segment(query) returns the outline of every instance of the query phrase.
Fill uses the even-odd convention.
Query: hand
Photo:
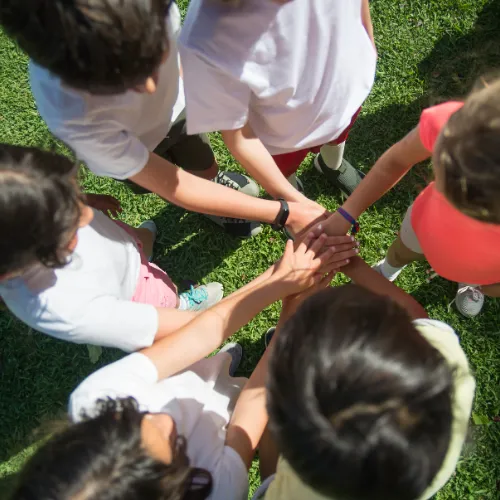
[[[122,212],[122,208],[120,203],[117,199],[112,196],[108,195],[96,194],[86,194],[86,201],[87,205],[98,210],[103,212],[106,215],[116,217]]]
[[[286,225],[287,229],[291,232],[293,236],[299,238],[305,235],[308,230],[315,225],[326,221],[330,213],[318,204],[310,200],[306,203],[290,202],[288,203],[290,212]]]
[[[344,235],[348,232],[352,225],[343,217],[337,212],[335,212],[330,215],[326,221],[320,221],[310,229],[316,234],[322,233],[323,232],[330,236],[335,236]]]
[[[348,243],[343,243],[325,248],[329,238],[323,234],[318,236],[310,232],[304,239],[297,244],[294,250],[292,240],[288,240],[283,257],[275,266],[273,274],[287,286],[285,296],[296,294],[320,282],[324,275],[332,272],[349,263],[349,258],[354,256],[360,251],[356,248],[352,248],[356,245],[349,237],[341,237],[343,241],[348,238]]]

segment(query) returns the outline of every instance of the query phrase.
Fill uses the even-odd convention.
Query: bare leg
[[[425,260],[425,256],[423,254],[415,252],[406,247],[402,241],[399,235],[398,236],[391,245],[388,251],[386,256],[386,260],[389,265],[393,267],[398,268],[402,267],[412,262],[416,261]]]
[[[259,444],[259,466],[261,478],[261,482],[276,472],[277,464],[279,456],[279,452],[272,436],[269,430],[267,426]]]
[[[496,284],[489,285],[485,285],[481,286],[481,291],[486,295],[492,297],[500,297],[500,283],[496,283]]]
[[[145,228],[131,228],[141,242],[143,246],[143,252],[147,257],[151,256],[153,252],[154,236],[152,232]]]
[[[196,176],[209,180],[211,180],[215,178],[219,170],[218,166],[216,162],[214,162],[210,168],[205,170],[200,171],[186,170],[190,173]]]

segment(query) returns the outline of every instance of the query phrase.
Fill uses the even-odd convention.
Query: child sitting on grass
[[[262,310],[277,300],[313,287],[325,273],[329,281],[333,272],[355,254],[352,241],[333,250],[323,248],[328,242],[323,234],[318,238],[310,236],[294,249],[289,241],[283,258],[251,283],[197,316],[193,321],[138,353],[134,353],[93,373],[73,392],[70,402],[70,415],[75,423],[43,445],[30,460],[21,475],[11,500],[95,500],[99,499],[120,500],[248,500],[248,470],[264,427],[253,411],[254,387],[261,384],[262,370],[256,370],[241,393],[231,418],[231,410],[241,390],[242,380],[233,377],[243,354],[238,344],[226,345],[217,356],[203,359]]]
[[[200,286],[180,295],[167,274],[149,261],[156,233],[154,221],[147,221],[136,229],[111,219],[86,205],[76,182],[76,166],[65,157],[30,148],[0,145],[0,223],[4,237],[0,241],[0,296],[14,315],[34,329],[67,341],[113,347],[133,351],[148,346],[193,319],[197,312],[219,301],[223,295],[222,285],[215,283]]]
[[[494,297],[500,296],[500,172],[500,80],[489,84],[483,79],[479,87],[464,102],[452,101],[423,110],[418,126],[380,158],[351,196],[345,202],[342,208],[355,219],[401,179],[416,164],[431,157],[436,181],[428,185],[407,211],[399,235],[389,249],[386,258],[377,265],[377,270],[392,282],[406,265],[416,260],[426,259],[438,275],[459,283],[456,298],[456,306],[463,315],[470,317],[478,315],[484,303],[484,294]],[[328,234],[342,234],[348,230],[350,223],[337,211],[324,226]]]
[[[272,446],[260,449],[261,463],[268,467],[263,476],[268,476],[253,498],[269,500],[425,500],[435,494],[453,474],[467,431],[473,399],[475,383],[456,335],[448,325],[426,318],[426,313],[407,296],[356,257],[342,270],[358,284],[320,292],[307,299],[275,335],[271,343],[267,400],[270,434],[280,455],[276,474],[271,476],[278,457]]]

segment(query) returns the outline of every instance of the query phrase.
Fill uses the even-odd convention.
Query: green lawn
[[[380,57],[376,84],[351,135],[346,157],[366,171],[383,151],[415,126],[422,108],[451,96],[463,96],[475,78],[485,71],[500,66],[500,2],[481,0],[373,0],[372,7],[376,37]],[[34,332],[14,319],[7,311],[0,314],[0,499],[5,497],[17,472],[41,435],[38,429],[54,419],[63,416],[69,392],[86,376],[97,368],[122,356],[117,350],[106,350],[96,366],[90,363],[86,347],[60,342]],[[494,421],[500,414],[500,302],[488,299],[479,319],[465,320],[450,305],[457,286],[440,278],[427,285],[425,278],[426,264],[416,264],[404,271],[397,283],[417,298],[427,309],[431,317],[443,320],[456,328],[477,377],[477,389],[471,438],[454,477],[438,495],[438,499],[500,499],[500,424]],[[226,294],[234,291],[266,269],[282,253],[284,238],[267,227],[257,238],[243,241],[230,238],[205,218],[166,204],[154,195],[134,196],[124,185],[83,172],[83,185],[90,192],[112,193],[120,199],[124,208],[123,220],[133,225],[152,217],[160,229],[155,258],[177,282],[185,278],[203,281],[218,280],[224,284]],[[53,139],[40,119],[30,93],[26,72],[27,60],[0,31],[0,137],[3,142],[65,149]],[[418,191],[432,175],[428,164],[414,169],[398,187],[363,215],[360,239],[363,246],[362,255],[370,264],[378,261],[392,241],[406,209]],[[277,321],[280,306],[276,304],[266,310],[235,335],[246,351],[242,374],[250,374],[264,348],[262,333]],[[340,198],[313,169],[309,158],[301,169],[307,195],[330,209],[337,208]],[[217,158],[223,168],[237,169],[219,138],[213,137]],[[252,490],[259,481],[255,466],[251,475]]]

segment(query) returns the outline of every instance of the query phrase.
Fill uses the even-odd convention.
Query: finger
[[[322,233],[317,238],[313,240],[308,249],[308,254],[313,258],[320,253],[320,252],[324,245],[327,238],[326,234]]]
[[[297,246],[296,251],[297,252],[301,254],[305,254],[308,250],[312,243],[317,237],[315,235],[313,231],[309,231],[299,243]]]
[[[328,236],[326,241],[325,246],[335,246],[345,244],[349,244],[354,245],[359,244],[355,239],[353,236],[347,235],[344,235],[340,236]]]
[[[360,251],[359,245],[353,245],[353,243],[347,243],[349,244],[345,244],[337,245],[331,248],[333,249],[334,253],[339,253],[350,250],[357,250],[359,254],[359,249]]]
[[[291,258],[291,255],[293,255],[294,249],[294,244],[293,240],[288,239],[286,243],[284,252],[283,256],[281,260],[287,260]]]

